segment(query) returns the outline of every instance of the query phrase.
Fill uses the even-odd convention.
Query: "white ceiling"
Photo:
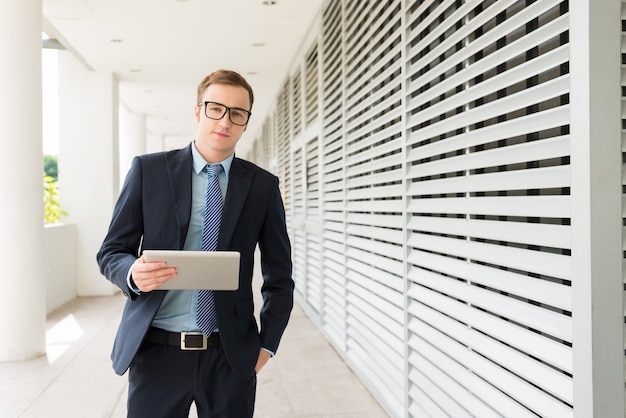
[[[115,73],[120,82],[120,101],[132,111],[146,115],[147,131],[160,136],[191,139],[195,133],[195,122],[193,116],[197,85],[204,76],[219,68],[226,68],[238,71],[249,81],[256,93],[252,119],[238,149],[254,139],[284,82],[297,51],[300,47],[324,0],[276,0],[274,5],[266,5],[267,1],[257,0],[43,0],[44,30],[78,56],[93,70]]]

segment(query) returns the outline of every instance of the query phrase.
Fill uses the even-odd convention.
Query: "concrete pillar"
[[[133,113],[122,104],[119,111],[119,165],[120,169],[119,186],[120,189],[130,168],[132,160],[135,156],[145,154],[147,148],[146,125],[146,116],[142,114]]]
[[[41,105],[42,87],[41,60],[42,0],[28,1],[0,0],[0,53],[2,57],[0,68],[0,187],[3,202],[0,206],[0,264],[2,268],[0,279],[0,362],[27,359],[43,353],[45,349],[45,304],[46,284],[44,279],[43,252],[43,180],[42,110]]]
[[[574,417],[624,417],[624,357],[622,255],[622,220],[621,73],[620,49],[621,33],[621,2],[617,0],[578,0],[570,3],[571,144],[572,244],[573,343]]]
[[[118,196],[119,172],[118,131],[119,106],[117,77],[111,73],[93,71],[87,68],[67,51],[59,51],[59,153],[60,169],[59,173],[60,193],[64,208],[67,212],[66,222],[77,224],[76,237],[76,271],[78,296],[112,295],[117,288],[100,275],[95,257],[108,228],[114,203]]]

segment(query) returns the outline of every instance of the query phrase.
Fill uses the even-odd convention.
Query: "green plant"
[[[44,161],[43,159],[44,167],[44,171],[46,175],[52,177],[54,181],[58,181],[58,158],[53,155],[44,155]]]
[[[58,181],[55,181],[52,177],[45,174],[43,174],[44,196],[44,224],[53,224],[58,222],[61,215],[67,215],[67,213],[61,209],[59,198]]]

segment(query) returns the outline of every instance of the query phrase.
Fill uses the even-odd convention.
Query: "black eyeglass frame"
[[[239,126],[246,126],[249,122],[250,118],[252,114],[250,111],[240,108],[236,107],[229,107],[221,103],[213,101],[206,101],[199,106],[204,106],[205,110],[205,116],[210,119],[215,120],[221,120],[228,112],[229,119],[232,124]],[[218,118],[211,117],[207,115],[207,104],[213,104],[221,106],[225,108],[224,113]],[[231,110],[235,110],[245,112],[248,116],[244,124],[240,124],[233,121],[231,114]]]

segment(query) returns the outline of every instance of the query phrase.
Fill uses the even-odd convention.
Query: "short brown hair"
[[[243,87],[248,91],[250,102],[250,110],[251,112],[254,99],[253,91],[251,87],[245,79],[245,78],[235,71],[220,69],[206,76],[200,83],[197,90],[197,103],[199,104],[206,89],[212,84],[223,84]]]

